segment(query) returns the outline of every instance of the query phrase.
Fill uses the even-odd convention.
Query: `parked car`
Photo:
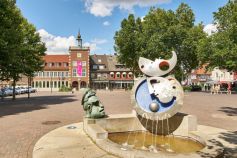
[[[22,92],[22,94],[27,93],[28,89],[25,87],[20,87]]]
[[[12,96],[13,94],[13,90],[10,88],[4,88],[4,92],[5,96]]]
[[[17,95],[21,94],[21,89],[19,88],[15,88],[15,94]],[[12,88],[11,88],[12,90],[14,89]]]
[[[28,88],[27,86],[26,90],[27,88],[27,92],[28,94],[28,89],[29,91],[30,93],[34,93],[38,91],[34,88],[30,87],[29,88],[29,90]]]

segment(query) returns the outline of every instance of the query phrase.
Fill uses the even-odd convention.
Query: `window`
[[[54,88],[57,88],[57,81],[54,81]]]
[[[85,67],[86,65],[86,61],[82,61],[82,66]]]
[[[81,53],[77,53],[77,58],[81,58]]]
[[[62,77],[64,77],[64,72],[61,73]]]
[[[32,86],[34,89],[34,82],[32,82]]]
[[[52,67],[54,67],[54,65],[56,64],[52,63]]]
[[[101,70],[105,68],[105,66],[103,65],[99,65],[99,69]]]
[[[91,78],[93,79],[97,78],[96,77],[94,73],[91,73]]]
[[[65,72],[65,76],[68,77],[68,72]]]
[[[54,77],[57,77],[58,76],[56,71],[55,73],[54,71]]]
[[[47,84],[47,88],[49,88],[49,81],[45,82],[47,83],[46,86]]]
[[[58,82],[58,88],[62,87],[61,86],[61,84],[59,80]]]
[[[112,71],[110,74],[111,79],[112,78],[114,78],[114,73]]]
[[[73,75],[71,76],[76,77],[77,75],[77,70],[75,69],[73,69]]]
[[[82,69],[82,77],[86,77],[86,69]]]
[[[101,63],[101,59],[98,59],[98,62]]]
[[[39,72],[39,77],[42,77],[43,76],[43,72]]]
[[[52,67],[52,63],[48,63],[48,66],[51,67]]]
[[[99,73],[97,73],[97,78],[100,78],[101,76],[101,74]]]
[[[45,63],[45,66],[47,66],[47,63]]]
[[[61,77],[61,72],[58,72],[58,77]]]
[[[35,87],[38,88],[38,81],[36,81],[36,83]]]
[[[68,81],[66,81],[66,87],[68,87]]]
[[[73,61],[72,65],[73,63],[73,66],[77,66],[77,61]]]
[[[47,77],[49,77],[49,72],[47,72]]]
[[[45,88],[45,81],[43,81],[43,87],[41,88]]]
[[[39,88],[43,87],[42,86],[42,82],[40,80],[39,82]]]
[[[131,78],[133,77],[132,72],[129,72],[128,77]]]
[[[107,78],[107,73],[103,73],[103,78]]]
[[[123,78],[126,78],[126,73],[125,71],[122,75]]]
[[[97,69],[99,67],[97,65],[93,65],[93,69]]]
[[[62,81],[62,86],[64,86],[64,81]]]
[[[116,76],[118,78],[120,78],[120,73],[117,73]]]
[[[50,72],[50,77],[53,77],[53,72]]]

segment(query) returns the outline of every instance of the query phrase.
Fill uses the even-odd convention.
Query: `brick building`
[[[83,47],[82,44],[82,39],[80,33],[79,33],[77,38],[78,42],[78,46],[73,46],[69,47],[69,53],[66,55],[46,55],[44,58],[45,63],[44,64],[44,71],[35,73],[35,76],[32,83],[32,87],[34,87],[38,89],[38,90],[53,91],[58,91],[60,87],[64,86],[68,87],[72,87],[78,89],[87,87],[89,84],[89,57],[90,51],[89,47]]]
[[[94,89],[126,89],[132,86],[134,81],[133,80],[133,75],[130,69],[126,68],[125,69],[125,65],[118,63],[117,58],[116,60],[116,55],[91,55],[90,58],[90,75],[91,81],[90,86]]]

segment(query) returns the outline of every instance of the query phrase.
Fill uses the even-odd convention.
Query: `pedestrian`
[[[232,84],[228,83],[227,94],[231,94],[231,85]]]
[[[72,88],[72,94],[74,94],[75,90],[75,88]]]

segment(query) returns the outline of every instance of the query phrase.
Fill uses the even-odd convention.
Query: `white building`
[[[234,73],[232,72],[228,72],[228,71],[224,69],[219,69],[217,66],[216,69],[215,67],[211,73],[211,79],[214,81],[218,81],[222,82],[229,81],[234,81],[235,77],[234,79]]]

